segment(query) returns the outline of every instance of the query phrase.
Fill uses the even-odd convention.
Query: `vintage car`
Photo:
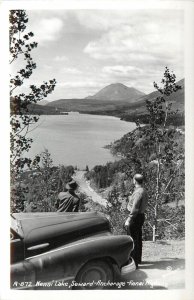
[[[107,288],[109,283],[114,281],[115,277],[115,269],[119,270],[121,276],[125,276],[135,270],[135,264],[130,254],[133,249],[133,241],[130,236],[122,235],[115,235],[111,234],[109,221],[103,216],[94,212],[70,213],[62,213],[54,212],[52,213],[15,213],[11,215],[11,288],[18,289],[46,289],[60,287],[64,289],[72,288],[75,289],[100,289]]]

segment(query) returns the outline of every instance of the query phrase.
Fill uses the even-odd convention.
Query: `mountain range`
[[[35,113],[37,109],[42,114],[60,114],[61,112],[76,111],[83,113],[95,114],[108,115],[116,116],[128,121],[133,120],[135,118],[146,114],[146,100],[152,100],[161,94],[157,90],[148,94],[147,95],[140,91],[132,87],[128,87],[120,83],[115,83],[107,86],[92,96],[89,96],[83,99],[61,99],[47,103],[41,106],[37,104],[32,106],[33,110],[33,113]],[[183,114],[184,110],[184,95],[185,87],[184,78],[176,83],[182,87],[182,88],[175,93],[174,93],[169,97],[169,101],[172,102],[172,106],[173,110],[178,110],[179,114]]]

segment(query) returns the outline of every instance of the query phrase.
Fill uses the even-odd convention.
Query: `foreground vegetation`
[[[47,149],[39,155],[40,159],[39,163],[35,167],[31,166],[31,167],[25,170],[20,171],[20,173],[11,185],[11,212],[43,212],[55,211],[55,202],[57,198],[58,193],[65,190],[65,185],[71,178],[74,172],[75,168],[72,166],[54,166],[50,155]]]
[[[126,209],[128,190],[125,195],[120,192],[122,191],[117,188],[118,180],[117,183],[113,184],[106,189],[97,189],[100,194],[105,198],[106,198],[109,204],[107,208],[99,204],[94,202],[84,194],[80,194],[82,199],[80,207],[81,211],[94,211],[99,212],[105,215],[109,219],[111,226],[113,234],[126,234],[123,224],[128,216],[128,212]],[[182,203],[174,203],[173,207],[170,203],[163,204],[159,214],[160,223],[158,227],[157,234],[157,240],[175,240],[184,239],[185,235],[185,207]],[[151,224],[153,217],[149,208],[146,213],[146,218],[143,229],[143,241],[149,241],[153,239],[153,230]],[[166,220],[171,221],[167,223]]]

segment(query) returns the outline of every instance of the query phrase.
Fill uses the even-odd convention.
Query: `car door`
[[[24,259],[24,246],[23,239],[19,236],[20,235],[13,230],[12,228],[10,231],[10,243],[11,263],[19,262],[20,261]]]
[[[33,267],[25,258],[25,250],[23,238],[16,232],[12,229],[11,228],[10,235],[10,244],[11,262],[10,283],[10,287],[18,289],[22,288],[29,288],[33,286],[35,282],[35,272]]]

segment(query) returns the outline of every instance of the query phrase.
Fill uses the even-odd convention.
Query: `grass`
[[[144,241],[143,244],[143,261],[150,261],[162,260],[172,258],[184,258],[185,256],[185,241],[183,240],[163,240],[159,241],[154,242],[150,241]]]

